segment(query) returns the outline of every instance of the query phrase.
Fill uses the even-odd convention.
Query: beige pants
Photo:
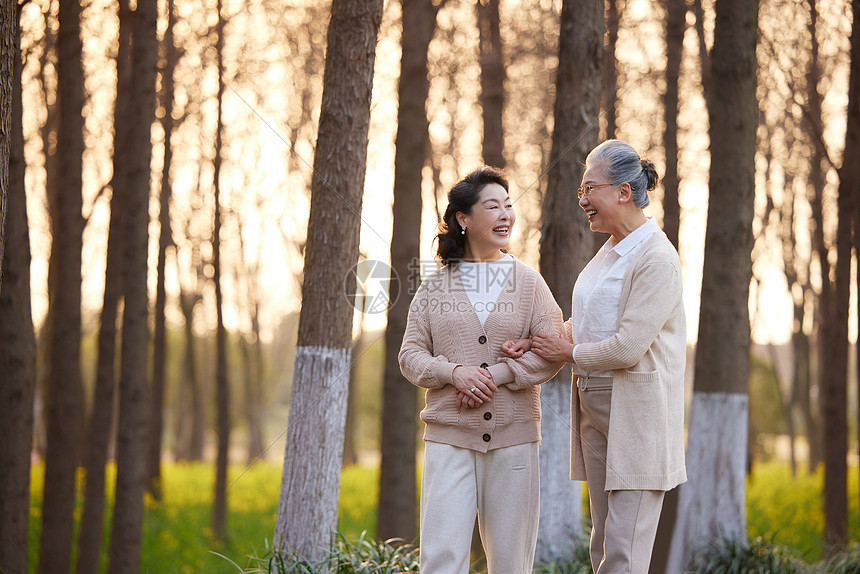
[[[532,570],[537,537],[539,510],[539,446],[537,442],[496,449],[484,453],[428,441],[425,445],[425,457],[422,482],[420,528],[420,570],[422,574],[465,574],[469,572],[470,549],[476,512],[482,541],[487,557],[489,574],[529,574]]]
[[[611,380],[607,383],[596,383],[590,380],[587,390],[579,390],[581,414],[579,431],[584,453],[592,523],[592,533],[590,543],[590,554],[594,574],[648,574],[649,566],[664,495],[664,491],[649,491],[625,490],[605,491],[608,426],[611,401]]]

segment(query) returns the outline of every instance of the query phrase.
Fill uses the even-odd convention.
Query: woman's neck
[[[493,262],[501,259],[507,255],[497,248],[490,251],[481,253],[476,253],[467,247],[462,261],[473,262]]]

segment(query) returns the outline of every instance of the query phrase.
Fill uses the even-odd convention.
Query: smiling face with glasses
[[[631,201],[631,189],[630,184],[625,182],[618,184],[606,183],[609,179],[604,162],[600,162],[588,166],[583,176],[582,183],[577,192],[580,206],[587,216],[592,231],[610,234],[612,243],[616,244],[645,221],[644,212]],[[595,193],[604,188],[608,189]]]

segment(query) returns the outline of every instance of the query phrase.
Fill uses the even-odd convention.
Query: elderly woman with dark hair
[[[572,294],[572,317],[565,325],[565,335],[535,335],[532,340],[508,341],[503,347],[503,354],[513,357],[528,349],[549,361],[571,361],[578,392],[572,393],[571,479],[587,480],[593,529],[589,548],[595,574],[647,573],[665,492],[686,481],[683,422],[684,415],[685,323],[679,255],[655,221],[642,212],[658,179],[654,166],[623,141],[609,140],[596,147],[588,156],[581,186],[578,190],[580,208],[586,213],[593,231],[611,234],[609,239],[579,275]]]
[[[420,415],[425,424],[425,452],[421,496],[420,539],[420,568],[422,573],[467,573],[476,512],[491,574],[527,574],[532,571],[539,512],[540,383],[549,380],[562,366],[528,351],[515,358],[500,357],[501,344],[510,339],[541,335],[555,336],[563,331],[561,312],[540,275],[505,252],[516,218],[503,174],[494,168],[484,167],[469,174],[449,191],[446,213],[438,237],[438,254],[444,266],[424,280],[413,297],[399,359],[402,372],[411,383],[426,389],[426,406]]]

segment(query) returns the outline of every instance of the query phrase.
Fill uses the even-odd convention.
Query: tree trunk
[[[170,173],[173,152],[171,137],[174,129],[173,110],[174,88],[173,72],[178,58],[173,36],[174,14],[174,0],[168,0],[167,10],[168,22],[162,42],[166,54],[165,65],[162,71],[162,90],[161,99],[165,112],[161,122],[164,133],[164,159],[161,179],[159,220],[160,230],[157,264],[157,274],[155,312],[155,323],[153,341],[153,364],[151,394],[149,406],[149,438],[147,450],[147,490],[155,500],[161,500],[162,495],[161,474],[161,465],[164,399],[166,372],[166,319],[165,315],[166,299],[165,276],[167,252],[173,245],[170,215],[170,203],[172,192],[172,184]]]
[[[708,106],[710,123],[710,196],[704,260],[700,317],[695,366],[695,389],[691,407],[687,451],[689,482],[681,487],[679,520],[672,549],[681,561],[670,566],[670,571],[679,571],[689,560],[692,553],[703,545],[728,537],[744,544],[746,540],[745,499],[745,479],[748,420],[748,398],[747,383],[750,345],[749,290],[752,275],[751,254],[753,244],[752,225],[754,210],[755,158],[757,121],[756,80],[757,3],[744,0],[726,0],[717,4],[713,51],[711,56]],[[714,440],[713,428],[720,428],[719,440]]]
[[[860,0],[852,0],[851,4],[855,23],[852,33],[846,135],[842,166],[839,171],[838,218],[836,242],[837,256],[832,297],[823,328],[824,358],[821,382],[821,419],[823,424],[824,482],[824,541],[832,550],[847,542],[848,503],[847,486],[848,426],[847,421],[848,336],[848,314],[850,294],[852,245],[852,218],[855,214],[860,178],[860,87],[860,40],[856,20],[860,12]]]
[[[666,78],[666,90],[663,98],[665,123],[663,140],[666,160],[666,166],[663,178],[663,230],[676,249],[679,247],[680,208],[679,199],[678,146],[679,78],[682,58],[687,9],[685,0],[663,0],[667,16],[666,23],[666,47],[667,61],[665,74]]]
[[[565,0],[562,5],[552,147],[546,194],[542,208],[542,234],[540,248],[540,269],[565,317],[570,317],[572,291],[575,280],[592,255],[593,236],[573,190],[580,184],[584,170],[582,161],[597,143],[601,102],[604,13],[603,0],[574,1]],[[541,424],[543,440],[540,453],[541,499],[553,503],[541,504],[536,561],[548,561],[571,555],[574,543],[581,535],[581,484],[569,480],[571,372],[569,365],[541,388],[543,412]]]
[[[499,0],[476,0],[479,35],[479,59],[481,67],[481,83],[480,104],[482,109],[483,127],[482,149],[484,162],[488,165],[504,168],[506,164],[503,152],[504,147],[503,111],[505,95],[504,84],[506,77],[500,28]],[[421,23],[431,30],[429,40],[435,27],[435,17],[431,21]],[[439,9],[430,2],[425,0],[423,4],[435,13]],[[426,46],[424,52],[424,75],[426,78]],[[404,5],[410,2],[404,1]]]
[[[177,405],[176,436],[177,451],[176,455],[178,460],[197,461],[202,459],[203,435],[204,431],[202,422],[205,418],[205,403],[202,395],[199,371],[196,359],[196,338],[194,334],[193,323],[194,310],[200,299],[199,292],[189,293],[182,291],[180,295],[180,304],[184,318],[185,349],[184,353],[182,381]]]
[[[606,44],[604,49],[603,64],[602,68],[603,80],[602,107],[606,122],[605,135],[604,139],[615,139],[617,130],[617,108],[619,96],[617,92],[618,74],[616,51],[621,14],[619,6],[620,0],[606,0]]]
[[[420,281],[419,275],[422,169],[428,154],[428,123],[425,106],[429,90],[427,59],[428,48],[434,34],[438,9],[431,0],[403,0],[403,20],[401,69],[398,91],[398,128],[396,137],[393,224],[391,251],[392,281],[390,285],[390,297],[394,304],[388,309],[388,320],[385,336],[385,364],[383,394],[379,511],[377,535],[382,539],[398,537],[410,542],[416,538],[416,447],[418,390],[401,376],[398,355],[404,332],[412,293]],[[484,141],[486,150],[488,135],[485,129]],[[403,285],[409,285],[410,289],[404,293]],[[396,297],[395,288],[402,293]]]
[[[824,198],[825,175],[823,170],[824,154],[820,145],[814,145],[811,155],[809,179],[812,195],[811,201],[812,219],[814,223],[811,242],[819,262],[821,285],[817,308],[814,312],[816,320],[827,316],[831,300],[830,264],[824,234]],[[819,90],[821,79],[821,69],[819,65],[819,45],[817,29],[818,14],[815,0],[809,0],[810,18],[808,26],[810,41],[810,56],[806,79],[809,121],[805,126],[813,142],[817,141],[816,129],[812,124],[822,122],[822,100]],[[823,379],[825,343],[820,332],[816,342],[817,352],[817,362],[814,379],[810,379],[804,398],[806,408],[807,430],[809,445],[809,470],[814,473],[822,459],[823,438],[814,413],[813,386],[819,387],[819,398],[824,391],[820,389]],[[820,324],[824,323],[827,319],[821,319]]]
[[[132,95],[130,58],[131,14],[127,0],[119,3],[119,44],[117,56],[118,81],[114,117],[114,142],[112,191],[105,274],[105,285],[98,342],[96,378],[87,432],[85,462],[86,474],[84,501],[78,540],[77,574],[94,574],[98,569],[104,530],[105,471],[114,418],[116,381],[116,355],[118,306],[123,290],[123,236],[125,228],[122,218],[128,184],[126,169],[126,158],[130,157],[128,149],[128,121]]]
[[[216,475],[212,521],[213,533],[222,540],[226,540],[226,521],[227,511],[226,490],[230,426],[229,415],[229,405],[230,397],[228,380],[226,350],[226,333],[223,321],[223,308],[221,250],[221,236],[222,222],[220,173],[222,160],[222,153],[224,70],[223,57],[225,24],[222,13],[222,1],[218,0],[216,6],[218,20],[215,53],[217,61],[218,84],[217,101],[217,118],[215,140],[215,156],[213,160],[213,174],[215,212],[212,250],[213,254],[213,282],[215,287],[217,324],[216,335],[216,411],[217,443]]]
[[[13,100],[15,90],[21,90],[20,82],[17,87],[14,82],[16,61],[19,55],[19,42],[20,32],[18,16],[17,2],[6,0],[0,4],[0,38],[3,42],[0,46],[0,111],[0,290],[2,290],[4,249],[6,233],[7,205],[7,200],[9,184],[9,167],[11,152],[12,140],[15,136],[12,127]]]
[[[113,574],[133,574],[139,571],[144,510],[143,497],[146,481],[145,455],[148,435],[146,416],[147,403],[148,323],[147,261],[152,144],[150,135],[155,112],[155,86],[158,49],[156,28],[157,20],[157,5],[153,2],[138,2],[133,18],[132,73],[132,93],[128,121],[128,157],[124,158],[128,171],[124,224],[124,261],[123,270],[125,301],[123,316],[120,374],[116,490],[108,570]]]
[[[6,250],[4,254],[3,271],[5,278],[0,296],[0,370],[3,374],[3,383],[0,387],[0,418],[3,422],[3,431],[0,435],[0,514],[0,571],[9,574],[25,574],[27,570],[30,488],[30,457],[33,433],[33,405],[35,389],[35,366],[36,354],[34,330],[31,310],[30,273],[31,256],[26,205],[24,147],[22,116],[20,37],[17,26],[13,46],[14,51],[13,88],[8,190],[8,207],[6,223]]]
[[[662,0],[667,17],[665,26],[667,63],[665,72],[666,88],[663,96],[664,116],[664,128],[663,141],[666,165],[663,179],[663,230],[672,244],[679,249],[680,212],[678,166],[678,140],[679,84],[680,67],[683,55],[683,42],[686,24],[686,14],[687,8],[685,0]],[[650,571],[656,573],[665,572],[671,550],[671,543],[676,522],[679,488],[666,493],[653,551]]]
[[[82,210],[82,195],[83,117],[84,91],[80,29],[81,1],[71,0],[60,4],[58,15],[57,60],[59,120],[58,141],[58,189],[52,243],[52,251],[57,261],[55,280],[51,286],[52,319],[47,397],[47,442],[39,572],[45,574],[69,571],[73,532],[76,471],[78,460],[82,398],[80,366],[81,316]]]
[[[354,306],[343,296],[342,287],[349,271],[357,263],[361,207],[365,172],[372,83],[377,37],[382,14],[382,0],[333,0],[327,38],[327,51],[319,129],[314,161],[311,205],[304,271],[303,295],[282,480],[273,547],[282,551],[292,551],[316,560],[326,553],[336,527],[339,485]]]

